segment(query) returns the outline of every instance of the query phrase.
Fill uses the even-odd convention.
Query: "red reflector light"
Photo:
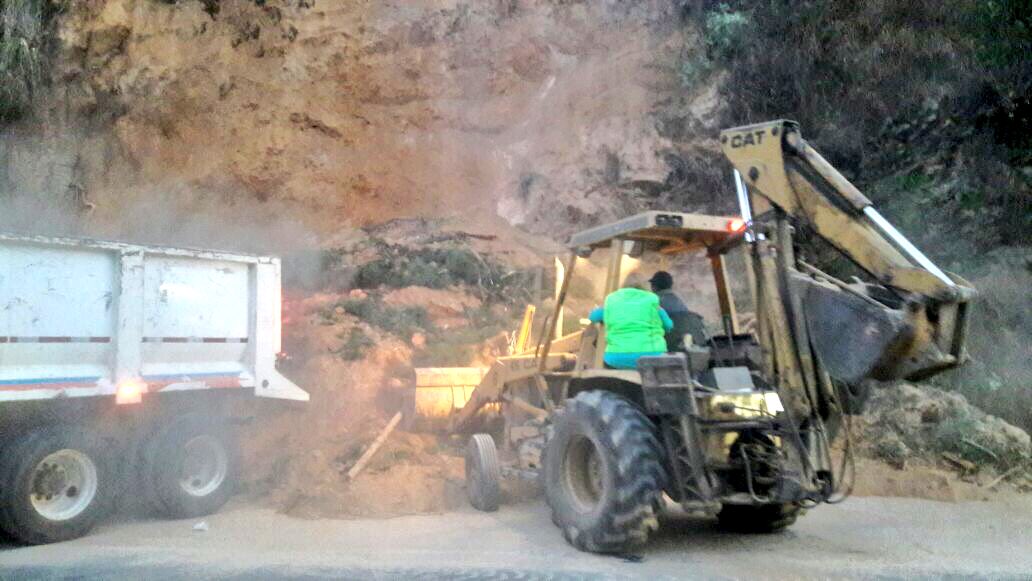
[[[130,379],[122,381],[118,384],[116,394],[116,405],[133,404],[138,404],[142,402],[142,395],[147,392],[147,384],[141,380],[135,379]]]
[[[746,226],[746,224],[744,220],[738,218],[734,218],[736,219],[729,220],[727,226],[729,232],[738,232],[744,230]]]

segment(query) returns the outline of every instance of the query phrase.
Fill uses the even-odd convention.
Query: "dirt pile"
[[[363,235],[324,252],[318,290],[287,289],[284,310],[284,350],[287,356],[280,370],[311,393],[311,403],[295,407],[271,406],[243,430],[246,490],[289,514],[306,517],[383,517],[450,510],[464,500],[462,448],[445,438],[394,431],[357,479],[348,481],[347,473],[396,412],[402,409],[414,383],[413,367],[421,361],[436,365],[467,365],[499,355],[506,350],[506,333],[522,309],[516,301],[525,296],[528,266],[543,262],[536,252],[521,245],[501,240],[503,234],[488,237],[455,231],[427,221],[398,221],[365,230]]]
[[[412,346],[347,314],[332,322],[325,316],[339,300],[349,300],[349,295],[320,294],[290,304],[291,322],[286,326],[285,347],[291,358],[282,370],[311,393],[310,403],[285,409],[281,405],[262,410],[252,425],[244,427],[245,490],[291,515],[307,517],[383,517],[426,512],[438,512],[455,506],[462,496],[462,460],[434,437],[395,431],[360,475],[352,482],[345,475],[401,405],[400,392],[410,386]],[[348,355],[348,333],[359,327],[365,328],[371,344],[357,356]]]
[[[348,481],[345,474],[374,436],[376,432],[367,431],[336,450],[318,449],[311,451],[271,494],[270,500],[285,513],[306,518],[329,517],[387,517],[418,513],[433,513],[457,508],[464,500],[464,466],[462,458],[454,450],[443,447],[436,437],[398,432],[392,434],[370,463],[353,481]]]
[[[915,466],[937,466],[960,472],[962,477],[975,480],[979,477],[987,482],[995,480],[995,475],[1010,472],[1016,475],[1028,464],[1032,449],[1029,436],[1025,431],[973,406],[961,395],[922,385],[900,382],[883,386],[874,392],[859,425],[860,448],[863,455],[884,461],[899,469]]]

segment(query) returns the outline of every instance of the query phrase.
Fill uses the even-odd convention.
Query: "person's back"
[[[626,288],[615,291],[605,299],[604,318],[606,326],[607,352],[615,353],[662,352],[666,350],[662,321],[659,310],[659,297],[648,291],[632,288]]]
[[[679,351],[685,348],[683,339],[686,334],[690,334],[695,345],[704,345],[706,340],[704,320],[701,316],[690,310],[680,297],[672,289],[673,279],[671,275],[664,271],[657,271],[650,280],[654,292],[658,295],[661,307],[669,316],[673,323],[673,328],[666,333],[666,342],[668,351]]]
[[[589,317],[593,322],[605,324],[606,346],[604,360],[610,367],[631,369],[636,368],[637,359],[642,356],[662,354],[666,352],[666,341],[664,337],[666,330],[673,327],[673,323],[659,305],[659,298],[656,294],[636,287],[632,278],[624,287],[607,296],[603,307],[594,309]]]

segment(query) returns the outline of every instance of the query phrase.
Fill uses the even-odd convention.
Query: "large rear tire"
[[[603,553],[621,553],[645,543],[650,533],[658,528],[658,512],[666,477],[662,462],[662,449],[655,435],[656,428],[643,412],[626,399],[605,391],[586,391],[567,401],[564,409],[554,420],[554,435],[548,442],[544,459],[544,482],[547,501],[552,510],[552,518],[569,543],[580,550]]]
[[[471,505],[478,510],[486,512],[496,511],[499,507],[501,494],[500,483],[500,468],[496,446],[493,439],[488,434],[474,434],[468,442],[465,459],[465,469],[467,492]]]
[[[86,535],[110,508],[115,485],[111,459],[107,452],[108,448],[98,435],[84,428],[69,426],[51,426],[28,433],[5,448],[0,463],[0,528],[14,540],[28,544],[41,544],[69,540]]]
[[[718,521],[721,527],[732,532],[760,534],[766,534],[778,532],[792,525],[802,513],[802,509],[796,503],[780,503],[782,504],[759,505],[724,505],[718,515]]]
[[[152,440],[142,448],[147,456],[141,467],[141,491],[149,506],[164,516],[171,518],[192,518],[213,513],[223,506],[234,493],[238,476],[239,462],[234,434],[222,420],[199,414],[192,414],[175,419],[152,436]]]

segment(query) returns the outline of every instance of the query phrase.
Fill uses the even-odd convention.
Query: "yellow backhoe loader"
[[[968,307],[976,291],[959,276],[941,271],[876,211],[869,200],[804,141],[796,123],[782,120],[722,131],[719,142],[732,164],[742,216],[723,217],[651,211],[572,235],[556,306],[535,346],[499,359],[490,368],[418,370],[416,411],[447,423],[452,431],[468,431],[484,414],[500,416],[503,429],[497,435],[475,434],[468,442],[466,465],[470,501],[482,511],[498,508],[500,472],[508,470],[539,474],[555,522],[574,547],[593,552],[622,552],[640,544],[658,527],[657,514],[666,496],[690,510],[716,514],[721,524],[738,531],[772,532],[790,525],[803,510],[848,495],[851,451],[847,443],[843,461],[832,462],[831,443],[841,431],[848,437],[848,415],[861,410],[868,380],[921,379],[964,363]],[[605,328],[597,324],[561,337],[556,333],[577,265],[597,252],[608,255],[607,279],[597,302],[619,287],[629,257],[708,260],[719,305],[721,330],[701,344],[686,339],[684,351],[640,359],[635,370],[610,369],[604,365]],[[804,227],[842,253],[867,277],[846,283],[802,259],[792,236]],[[737,253],[741,268],[754,320],[748,331],[741,330],[727,260]]]

